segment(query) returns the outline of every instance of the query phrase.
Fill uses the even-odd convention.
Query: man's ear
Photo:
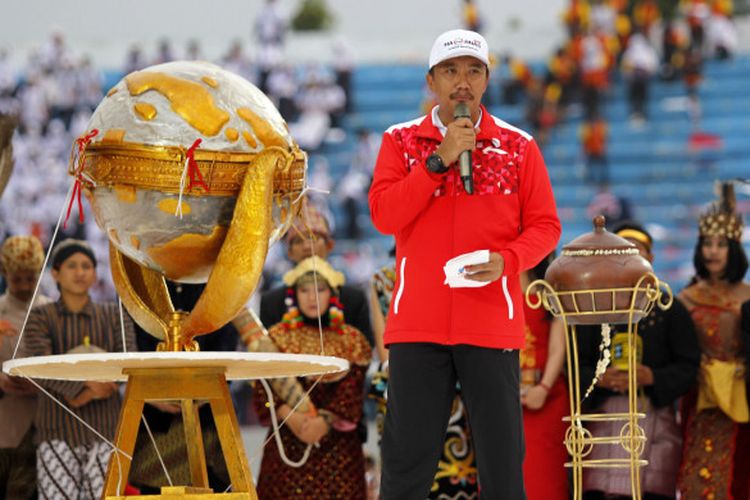
[[[51,271],[51,275],[56,283],[57,281],[58,283],[59,270],[52,268]]]
[[[434,93],[434,87],[433,89],[434,82],[434,78],[431,72],[428,72],[425,77],[426,82],[430,91]]]

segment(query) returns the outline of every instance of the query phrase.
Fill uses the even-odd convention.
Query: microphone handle
[[[465,151],[460,154],[459,159],[459,169],[460,177],[462,181],[465,191],[469,194],[473,194],[473,180],[471,160],[471,151]]]
[[[463,178],[462,179],[465,191],[469,194],[473,194],[473,181],[472,176],[468,176]]]

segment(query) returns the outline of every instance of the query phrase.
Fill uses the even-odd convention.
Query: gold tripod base
[[[208,488],[199,488],[183,486],[162,487],[160,495],[147,495],[125,496],[105,497],[108,499],[134,500],[149,499],[186,500],[201,500],[212,499],[235,500],[245,500],[253,498],[247,493],[226,493],[214,494],[212,489]]]
[[[110,460],[103,495],[104,500],[157,499],[175,499],[208,500],[216,499],[237,500],[258,500],[239,431],[239,427],[229,393],[223,367],[176,367],[172,368],[134,368],[123,370],[128,376],[128,383],[118,426],[115,443],[121,452],[115,451]],[[172,401],[179,400],[181,404],[191,481],[193,485],[162,487],[160,495],[124,496],[124,489],[129,475],[131,460],[126,454],[132,457],[145,401]],[[213,493],[209,487],[197,401],[207,401],[210,405],[233,490],[233,493]]]

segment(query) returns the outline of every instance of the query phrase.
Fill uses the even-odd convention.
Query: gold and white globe
[[[129,74],[110,90],[92,115],[87,131],[98,131],[87,147],[79,171],[72,166],[71,173],[80,175],[98,225],[105,231],[116,248],[130,259],[175,281],[189,283],[206,283],[232,223],[240,209],[244,224],[257,225],[254,235],[272,244],[284,234],[298,208],[298,200],[305,183],[306,158],[291,138],[286,124],[269,99],[248,81],[215,65],[204,62],[174,62],[154,66]],[[246,189],[265,189],[273,194],[238,208],[237,199],[247,174],[257,167],[257,160],[268,150],[281,151],[271,175],[253,182],[271,182],[271,186],[247,186]],[[267,203],[272,203],[269,226],[267,219]]]

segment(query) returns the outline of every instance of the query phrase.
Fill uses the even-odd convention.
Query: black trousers
[[[461,383],[462,397],[467,410],[476,456],[482,500],[525,500],[522,464],[525,450],[522,414],[519,391],[519,352],[464,345],[450,346],[426,343],[391,344],[389,351],[389,379],[387,409],[382,446],[381,500],[425,500],[434,478],[444,441],[457,381]]]

